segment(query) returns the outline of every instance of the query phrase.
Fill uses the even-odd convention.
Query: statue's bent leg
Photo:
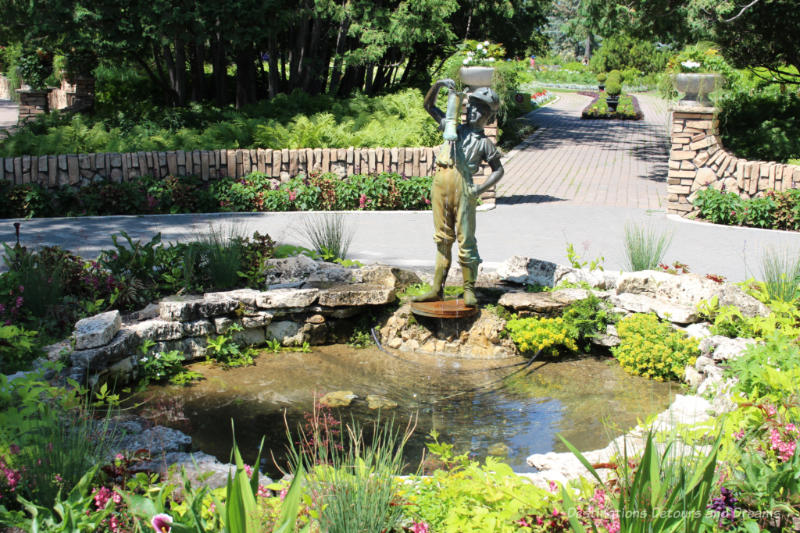
[[[451,249],[455,239],[456,216],[459,200],[458,194],[459,190],[453,186],[460,179],[458,174],[453,168],[444,168],[439,171],[434,178],[432,190],[432,205],[434,224],[434,240],[437,249],[434,275],[431,290],[419,296],[412,298],[412,301],[430,301],[443,299],[444,293],[444,286],[451,263]]]

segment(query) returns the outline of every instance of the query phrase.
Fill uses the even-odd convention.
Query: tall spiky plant
[[[306,217],[300,229],[301,235],[308,241],[312,248],[326,260],[345,259],[348,250],[354,236],[354,230],[351,225],[347,223],[345,216],[341,213],[328,213]]]
[[[628,269],[632,271],[651,270],[658,266],[670,245],[673,237],[671,233],[666,231],[660,231],[652,227],[643,225],[635,225],[631,223],[625,225],[625,255]]]

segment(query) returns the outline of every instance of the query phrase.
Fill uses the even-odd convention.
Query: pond
[[[341,421],[372,422],[378,413],[367,407],[366,395],[378,395],[398,403],[398,408],[381,413],[405,425],[411,416],[417,416],[416,430],[406,449],[408,463],[417,466],[429,432],[438,430],[440,441],[454,443],[456,453],[469,452],[482,460],[489,452],[501,455],[516,471],[533,471],[525,462],[530,454],[566,450],[556,435],[560,434],[583,451],[601,447],[649,416],[666,408],[680,387],[628,375],[609,356],[591,355],[563,360],[537,360],[528,366],[523,358],[495,360],[456,359],[380,350],[376,348],[355,349],[344,345],[315,347],[312,353],[286,352],[263,352],[252,366],[227,370],[202,363],[190,366],[207,378],[189,387],[151,386],[145,392],[145,410],[158,414],[155,422],[179,428],[193,436],[193,447],[228,462],[231,445],[231,418],[235,421],[237,442],[245,457],[253,460],[262,435],[266,436],[264,456],[274,453],[282,467],[287,439],[283,413],[294,431],[304,420],[304,414],[312,411],[314,398],[331,391],[348,390],[358,396],[350,406],[333,410]],[[261,465],[264,472],[274,474],[277,470],[271,460]]]

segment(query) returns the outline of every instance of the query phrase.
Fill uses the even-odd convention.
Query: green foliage
[[[767,249],[762,257],[761,272],[767,293],[771,300],[780,300],[784,302],[793,302],[800,298],[800,256],[796,253],[790,253],[787,249],[780,252],[774,249]]]
[[[47,79],[52,75],[52,54],[40,48],[33,49],[25,46],[17,60],[17,67],[23,80],[28,83],[33,90],[41,90],[45,88]]]
[[[588,265],[590,271],[594,271],[596,270],[603,271],[604,256],[600,256],[590,261],[583,261],[580,255],[576,252],[572,243],[567,243],[566,250],[567,258],[573,268],[582,269]]]
[[[519,521],[525,519],[536,524],[536,518],[543,518],[543,524],[549,525],[563,509],[555,494],[537,487],[523,478],[514,474],[509,466],[494,458],[488,457],[484,464],[469,460],[466,454],[454,456],[451,444],[439,442],[438,435],[434,430],[427,448],[437,461],[444,464],[444,468],[435,470],[430,476],[416,480],[415,484],[402,486],[397,493],[402,498],[408,500],[408,511],[416,520],[428,524],[431,531],[453,533],[466,531],[488,533],[503,533],[521,531]],[[544,525],[538,531],[548,531]]]
[[[394,505],[396,486],[395,476],[401,475],[403,468],[403,449],[413,430],[410,425],[403,434],[397,430],[391,420],[387,421],[376,420],[368,430],[372,440],[366,440],[364,428],[354,423],[346,425],[343,432],[330,425],[335,422],[316,406],[309,425],[310,430],[301,436],[298,445],[290,444],[291,461],[295,469],[305,469],[309,471],[307,478],[310,492],[317,495],[310,503],[318,518],[321,530],[337,533],[347,533],[355,531],[390,531],[399,525],[403,510],[401,506]]]
[[[600,334],[604,334],[608,325],[616,321],[617,316],[608,310],[608,305],[602,300],[590,292],[587,298],[571,304],[564,310],[562,317],[572,335],[576,340],[581,350],[589,352],[590,346],[590,340]]]
[[[188,371],[183,367],[184,355],[176,350],[158,352],[151,349],[155,343],[151,340],[147,339],[143,343],[141,347],[142,356],[139,360],[139,365],[142,370],[144,382],[159,382],[168,381],[174,384],[186,385],[194,380],[202,379],[202,375],[196,372]]]
[[[43,354],[37,343],[37,331],[28,331],[23,328],[12,325],[0,326],[0,372],[8,374],[12,373],[18,370],[25,370],[29,368],[33,360]]]
[[[528,317],[510,319],[506,324],[506,328],[511,338],[522,353],[533,354],[543,351],[551,356],[556,357],[566,351],[574,352],[578,350],[576,339],[578,335],[576,328],[562,317],[550,318],[542,318]]]
[[[791,383],[800,377],[800,349],[793,340],[775,332],[768,336],[763,344],[755,344],[748,346],[742,356],[731,360],[725,372],[726,376],[737,377],[736,389],[743,392],[750,398],[759,400],[768,397],[774,401],[779,402],[795,394],[797,389]]]
[[[686,445],[673,436],[661,451],[657,448],[653,433],[649,432],[647,437],[643,454],[637,467],[633,468],[630,463],[627,448],[623,450],[619,475],[620,492],[616,498],[620,532],[633,533],[642,531],[668,533],[679,531],[696,533],[703,530],[707,507],[714,484],[715,466],[722,436],[717,437],[709,452],[703,455],[685,452]],[[570,522],[575,533],[583,533],[587,530],[580,524],[573,500],[566,487],[562,487],[562,497],[569,512]],[[562,437],[563,442],[599,482],[603,483],[598,473],[580,452]],[[594,518],[592,524],[594,530]]]
[[[354,236],[354,230],[346,221],[345,217],[339,213],[323,214],[307,217],[301,225],[300,231],[314,249],[325,261],[342,260],[346,258],[347,251]]]
[[[183,110],[159,108],[132,109],[117,113],[66,116],[47,118],[19,130],[0,143],[0,156],[84,153],[253,148],[320,148],[433,146],[440,142],[437,126],[423,109],[421,91],[410,89],[377,98],[358,95],[346,100],[336,100],[326,96],[314,97],[297,93],[281,96],[238,111],[196,106]]]
[[[796,188],[780,192],[774,191],[767,191],[762,198],[743,199],[733,192],[724,193],[712,188],[698,190],[692,204],[699,209],[699,217],[718,224],[751,226],[772,229],[800,230],[800,193]]]
[[[582,111],[581,117],[585,119],[612,119],[641,120],[643,115],[634,96],[624,94],[618,97],[618,103],[615,111],[610,111],[608,103],[608,99],[611,95],[607,92],[603,92]]]
[[[787,162],[791,159],[800,157],[800,98],[792,91],[786,91],[776,84],[760,89],[753,89],[746,86],[736,85],[720,99],[720,135],[726,148],[738,156],[752,160]]]
[[[51,386],[39,376],[31,375],[10,382],[0,373],[0,441],[3,447],[14,445],[16,451],[5,456],[8,466],[23,473],[15,492],[36,505],[52,506],[59,493],[67,493],[81,484],[87,471],[107,458],[111,444],[116,437],[115,431],[108,421],[110,409],[99,410],[91,406],[85,395],[86,391],[78,388],[68,389]]]
[[[615,69],[621,71],[626,69],[650,73],[662,71],[666,65],[668,53],[659,49],[651,42],[634,38],[623,33],[618,33],[603,40],[601,47],[592,55],[589,66],[596,72],[607,72]],[[633,78],[626,77],[624,81],[633,82]]]
[[[681,332],[674,330],[666,323],[662,322],[653,314],[636,314],[618,321],[617,326],[621,345],[612,348],[612,352],[624,369],[631,374],[640,375],[659,381],[670,380],[679,380],[683,377],[685,366],[694,364],[696,358],[699,354],[697,339],[689,338]]]
[[[624,248],[627,266],[632,271],[651,270],[656,268],[662,260],[672,241],[672,234],[665,231],[660,231],[652,227],[640,226],[629,223],[625,227]]]
[[[253,357],[251,348],[244,348],[234,339],[234,335],[239,332],[243,331],[242,326],[236,323],[232,323],[225,334],[218,335],[215,337],[207,337],[206,357],[226,367],[235,367],[253,365]]]

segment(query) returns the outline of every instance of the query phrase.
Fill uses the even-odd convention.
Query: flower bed
[[[698,211],[697,216],[716,224],[749,226],[761,228],[800,231],[800,190],[792,189],[781,192],[769,190],[761,197],[745,199],[732,192],[724,192],[711,188],[696,191],[692,203]]]
[[[224,178],[214,181],[205,181],[195,177],[171,176],[161,179],[146,177],[127,182],[99,181],[80,188],[68,187],[52,190],[37,184],[14,185],[0,180],[0,196],[7,199],[0,207],[0,218],[176,213],[241,212],[257,211],[429,209],[431,177],[402,177],[397,174],[357,175],[341,178],[331,173],[298,176],[284,183],[279,179],[260,173],[253,173],[241,178]]]
[[[643,114],[635,96],[626,94],[620,96],[618,106],[616,112],[609,112],[606,93],[599,93],[581,91],[579,94],[595,98],[588,106],[583,109],[581,116],[584,119],[610,119],[633,120],[642,120]]]

